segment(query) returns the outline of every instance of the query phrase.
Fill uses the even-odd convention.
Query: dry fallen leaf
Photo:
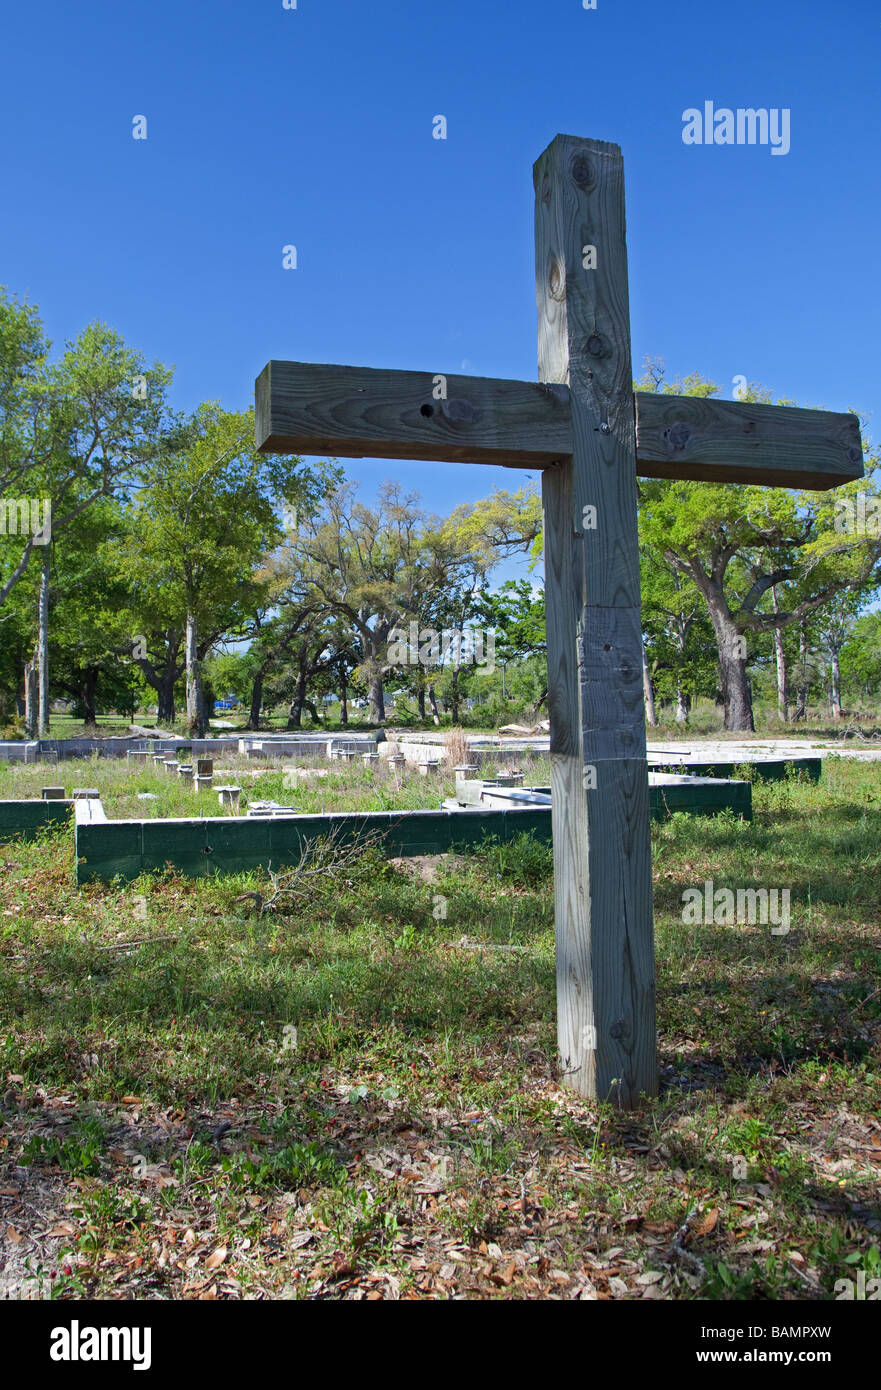
[[[205,1260],[205,1269],[216,1269],[224,1262],[227,1256],[227,1246],[220,1246]]]
[[[700,1236],[704,1236],[712,1232],[717,1224],[719,1215],[718,1208],[713,1208],[692,1224],[690,1228],[693,1234]]]
[[[52,1237],[71,1236],[76,1234],[76,1227],[72,1222],[65,1221],[59,1223],[46,1231],[46,1235]]]
[[[24,1238],[22,1234],[14,1226],[10,1225],[6,1228],[5,1236],[6,1240],[13,1244],[21,1244]]]

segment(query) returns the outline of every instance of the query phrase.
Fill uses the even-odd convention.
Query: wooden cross
[[[543,469],[543,487],[559,1048],[565,1079],[578,1093],[631,1107],[657,1090],[651,855],[643,692],[636,475],[824,490],[863,475],[858,419],[849,414],[632,392],[622,155],[618,145],[558,135],[534,166],[539,383],[271,361],[256,382],[256,442],[263,452],[470,462]]]

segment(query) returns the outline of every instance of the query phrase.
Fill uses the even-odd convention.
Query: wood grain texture
[[[631,370],[622,158],[617,146],[559,135],[536,163],[536,268],[540,379],[570,384],[571,459],[544,471],[545,548],[558,995],[558,1043],[567,1083],[582,1093],[631,1107],[657,1090],[649,798],[641,688],[641,642],[636,495],[636,438]],[[582,246],[597,246],[597,270],[583,269]],[[596,526],[585,525],[586,508],[596,508]]]
[[[858,419],[855,415],[788,407],[637,392],[636,397],[637,473],[647,476],[824,490],[863,476],[862,449]]]
[[[433,374],[302,363],[271,361],[256,381],[256,433],[258,449],[268,453],[326,454],[339,457],[375,457],[499,464],[523,468],[546,466],[568,453],[570,436],[568,390],[542,384],[449,375],[445,378],[446,399],[435,399]]]
[[[556,382],[534,383],[455,376],[446,377],[447,400],[434,400],[432,376],[424,373],[272,361],[256,381],[257,446],[262,452],[365,456],[501,464],[514,467],[543,467],[572,458],[572,419],[569,385]],[[850,414],[637,392],[636,402],[636,473],[645,476],[824,490],[864,475],[858,418]],[[565,307],[552,297],[548,322],[565,316]]]

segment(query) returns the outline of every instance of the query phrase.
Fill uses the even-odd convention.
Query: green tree
[[[50,541],[72,526],[94,503],[125,488],[149,459],[155,465],[177,437],[177,425],[167,408],[166,393],[171,373],[158,363],[151,367],[110,328],[97,322],[87,326],[54,364],[49,361],[50,346],[34,306],[23,304],[0,288],[0,488],[3,546],[0,555],[0,608],[30,568],[35,553],[41,555],[41,580],[38,594],[36,667],[39,678],[39,730],[48,733]]]
[[[182,446],[158,468],[145,469],[134,503],[135,512],[131,539],[121,559],[122,570],[132,588],[134,612],[143,616],[148,632],[165,634],[164,681],[179,667],[178,654],[183,639],[187,721],[193,735],[203,733],[207,725],[201,662],[220,638],[241,628],[266,602],[266,580],[257,572],[265,554],[281,540],[280,506],[297,505],[322,486],[322,471],[298,467],[299,460],[261,455],[255,448],[253,412],[226,412],[216,402],[200,406],[188,422]],[[155,686],[158,673],[149,656],[136,656],[147,680]]]
[[[870,535],[849,535],[835,529],[835,495],[750,486],[652,480],[641,482],[640,533],[642,547],[696,586],[704,601],[714,631],[727,730],[753,730],[754,723],[747,669],[747,634],[772,631],[802,620],[846,589],[864,593],[876,587],[881,538]],[[675,394],[713,396],[719,388],[696,376],[667,385],[651,370],[638,389],[660,389]],[[771,590],[787,583],[792,605],[768,611]],[[870,456],[868,481],[846,485],[849,492],[874,490],[875,459]],[[767,399],[767,394],[752,386],[749,399]]]
[[[697,695],[711,693],[715,686],[717,676],[712,629],[701,594],[693,582],[661,559],[647,547],[641,555],[641,585],[644,640],[648,678],[659,698],[673,704],[675,722],[685,723]]]
[[[845,688],[865,700],[881,701],[881,612],[876,611],[860,616],[849,632],[840,652],[841,675]]]
[[[280,572],[284,574],[284,599],[295,611],[310,612],[310,622],[321,622],[332,615],[347,623],[360,674],[368,687],[371,721],[380,725],[385,720],[384,678],[389,634],[407,613],[417,611],[424,588],[422,531],[426,520],[414,495],[405,495],[397,484],[384,483],[373,507],[357,501],[355,484],[345,482],[329,496],[318,513],[307,513],[289,536]]]

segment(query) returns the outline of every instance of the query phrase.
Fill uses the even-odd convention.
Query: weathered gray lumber
[[[657,1089],[649,800],[643,707],[635,449],[622,156],[616,145],[558,136],[534,165],[539,377],[570,384],[573,459],[543,472],[551,776],[554,838],[558,1021],[558,1045],[567,1083],[580,1092],[630,1107]],[[581,250],[587,241],[597,246],[597,269],[584,269]]]
[[[571,399],[567,383],[527,383],[450,375],[444,378],[447,399],[434,399],[431,374],[272,360],[256,380],[257,442],[262,452],[320,452],[342,457],[376,456],[434,461],[462,461],[534,468],[572,457]],[[636,402],[636,473],[647,476],[824,490],[863,475],[859,422],[854,414],[638,392]]]
[[[823,490],[863,476],[862,449],[857,415],[723,400],[637,392],[636,399],[637,473],[646,476]]]
[[[263,452],[326,453],[345,457],[377,456],[432,461],[484,462],[516,467],[541,467],[568,452],[569,434],[568,392],[533,383],[447,375],[437,387],[432,373],[271,361],[256,382],[256,443]],[[446,398],[435,398],[434,390],[446,390]]]
[[[642,657],[635,475],[824,489],[863,475],[856,416],[632,392],[622,162],[618,146],[559,135],[535,166],[540,385],[272,361],[257,382],[257,444],[265,452],[374,456],[543,467],[546,573],[558,963],[559,1042],[566,1081],[577,1090],[630,1106],[656,1089],[648,778],[642,702]]]

